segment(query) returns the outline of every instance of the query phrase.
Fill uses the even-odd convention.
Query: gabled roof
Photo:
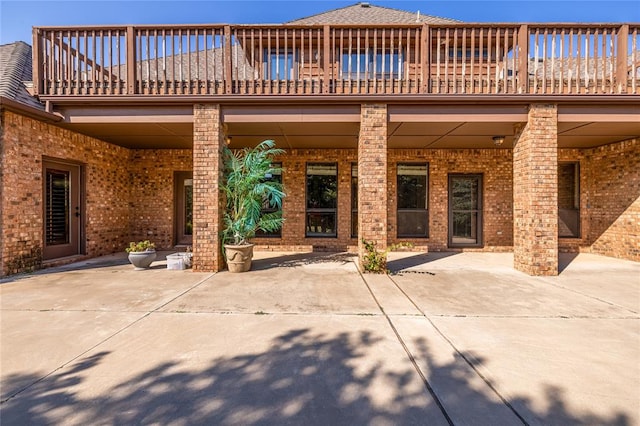
[[[452,19],[437,17],[416,12],[411,12],[373,5],[365,2],[361,2],[356,4],[287,22],[286,24],[302,24],[306,25],[315,24],[405,24],[428,23],[436,24],[439,23],[459,23],[460,21]]]
[[[21,41],[9,44],[0,45],[0,97],[31,107],[41,110],[45,109],[43,105],[34,97],[28,92],[25,83],[32,83],[32,53],[31,46]]]

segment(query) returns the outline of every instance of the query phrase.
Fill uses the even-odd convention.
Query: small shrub
[[[361,239],[365,247],[366,253],[363,260],[363,267],[365,272],[374,273],[386,273],[387,270],[386,265],[387,251],[382,252],[377,250],[375,243]]]
[[[375,243],[364,239],[361,239],[365,247],[366,253],[363,260],[363,268],[366,273],[389,273],[387,266],[387,256],[389,252],[406,246],[408,248],[413,247],[413,243],[399,243],[388,246],[386,250],[382,251],[377,250]]]

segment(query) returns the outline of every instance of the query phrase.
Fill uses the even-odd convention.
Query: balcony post
[[[224,50],[223,54],[224,68],[223,78],[224,80],[225,94],[232,94],[232,42],[231,27],[228,25],[224,25]]]
[[[32,35],[33,42],[32,61],[33,74],[32,78],[34,83],[33,88],[36,96],[44,93],[43,52],[43,46],[41,34],[41,30],[37,28],[33,28]]]
[[[529,30],[527,25],[520,25],[518,32],[518,51],[517,80],[517,89],[519,94],[527,94],[529,90],[529,77],[528,73],[529,51]]]
[[[430,32],[430,28],[428,24],[423,24],[421,31],[421,35],[420,39],[421,45],[420,64],[421,82],[419,90],[419,93],[428,93],[431,86],[430,82],[431,74],[431,51]]]
[[[136,59],[135,32],[133,26],[128,26],[126,31],[126,58],[127,80],[127,93],[131,95],[136,93],[136,66],[137,68]]]
[[[627,93],[628,79],[628,51],[629,29],[628,23],[620,26],[617,35],[617,47],[616,70],[616,89],[618,94],[622,94]]]
[[[330,45],[330,25],[323,25],[323,50],[322,54],[323,60],[323,67],[322,90],[323,93],[329,93],[330,87],[330,78],[331,74],[330,69],[331,64],[330,59],[331,46]]]

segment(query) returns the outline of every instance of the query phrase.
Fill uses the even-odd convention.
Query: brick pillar
[[[358,248],[360,263],[362,262],[365,251],[362,239],[374,242],[379,250],[385,250],[387,245],[387,104],[362,104],[361,109],[361,120],[358,147]]]
[[[216,104],[195,104],[194,109],[193,171],[193,271],[212,272],[221,270],[225,266],[221,251],[220,233],[222,225],[223,199],[219,186],[222,176],[223,169],[221,153],[225,143],[221,120],[221,113],[220,106]]]
[[[514,141],[513,158],[514,219],[514,265],[516,269],[531,275],[543,276],[558,275],[558,233],[557,170],[558,166],[557,151],[557,105],[533,104],[529,107],[528,122],[518,130]]]

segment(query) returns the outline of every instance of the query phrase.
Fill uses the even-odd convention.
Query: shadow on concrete
[[[613,425],[624,426],[631,425],[630,416],[623,412],[613,413],[606,417],[592,413],[572,411],[568,406],[562,389],[554,385],[547,386],[544,395],[539,397],[535,402],[527,397],[515,395],[505,402],[498,402],[488,399],[486,395],[480,392],[476,386],[471,385],[473,380],[477,378],[476,374],[469,366],[470,364],[477,368],[485,363],[485,359],[472,352],[458,353],[457,360],[443,365],[437,365],[429,349],[428,342],[423,338],[417,338],[415,344],[417,353],[416,358],[426,363],[428,369],[431,373],[427,380],[432,383],[435,391],[445,407],[450,413],[453,424],[492,424],[490,415],[481,420],[476,413],[497,413],[507,405],[513,414],[513,421],[508,423],[514,424],[563,425]]]
[[[578,253],[559,253],[558,256],[558,273],[562,273],[578,256]]]
[[[431,252],[429,253],[422,253],[391,260],[387,262],[387,268],[391,273],[395,274],[403,272],[411,268],[414,268],[423,265],[427,265],[432,262],[459,254],[459,252]]]
[[[443,412],[437,403],[430,398],[425,386],[414,386],[416,373],[410,366],[389,371],[383,364],[366,362],[368,349],[380,342],[380,338],[368,333],[342,333],[331,337],[304,329],[297,329],[275,337],[268,351],[235,356],[214,358],[201,366],[184,365],[178,360],[162,363],[117,384],[79,391],[92,369],[111,354],[104,352],[91,356],[40,381],[36,376],[22,375],[9,377],[7,385],[28,379],[35,383],[1,406],[3,424],[187,424],[254,425],[295,424],[315,425],[364,424],[446,424]],[[469,369],[460,368],[460,363],[437,365],[430,356],[426,343],[422,342],[418,357],[428,362],[428,381],[446,378],[449,384],[445,390],[435,389],[447,413],[467,412],[476,408],[485,412],[494,408],[504,409],[502,403],[490,400],[471,386]],[[560,389],[550,388],[545,396],[547,403],[534,405],[525,398],[516,397],[509,403],[529,422],[544,424],[582,425],[593,424],[627,425],[630,417],[620,412],[604,418],[590,413],[574,413],[569,410]]]
[[[254,259],[252,262],[252,270],[261,270],[284,267],[298,267],[308,265],[334,263],[340,266],[357,261],[357,255],[353,253],[343,252],[336,253],[332,252],[306,252],[269,257],[261,259]]]
[[[72,271],[79,271],[129,265],[133,268],[128,259],[125,252],[97,257],[67,264],[59,266],[46,267],[32,272],[18,274],[0,278],[0,284],[8,283],[18,281],[29,278],[33,276],[53,274]],[[166,261],[166,256],[176,251],[158,251],[156,259],[149,269],[166,269],[166,264],[160,263],[156,263]]]

